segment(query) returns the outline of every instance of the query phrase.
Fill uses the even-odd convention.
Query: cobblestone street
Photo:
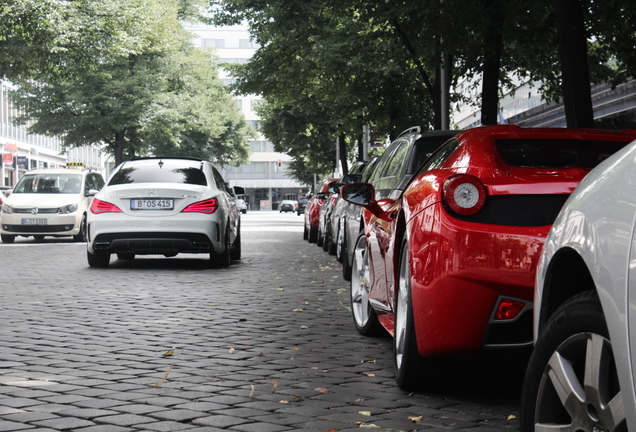
[[[19,239],[13,244],[0,244],[0,258],[3,270],[0,285],[0,431],[77,431],[88,432],[171,431],[208,432],[225,430],[250,432],[383,430],[388,431],[436,430],[494,431],[517,430],[521,366],[504,358],[469,358],[448,362],[444,387],[410,394],[400,390],[393,380],[391,337],[367,338],[356,333],[349,311],[348,283],[342,279],[340,264],[316,245],[302,240],[302,217],[274,212],[249,212],[242,216],[243,259],[224,269],[208,269],[206,255],[179,255],[173,258],[149,256],[125,262],[112,257],[108,269],[88,268],[85,244],[63,239]]]

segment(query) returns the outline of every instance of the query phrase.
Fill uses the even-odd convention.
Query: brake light
[[[495,314],[495,320],[510,320],[515,319],[524,308],[526,304],[522,302],[504,298],[500,301]]]
[[[209,214],[213,213],[217,210],[218,206],[218,202],[216,198],[213,198],[194,203],[188,206],[181,211],[184,212],[196,212]]]
[[[117,206],[111,203],[94,198],[91,203],[90,210],[93,214],[110,213],[110,212],[115,213],[120,213],[121,211]]]
[[[486,189],[482,182],[477,178],[471,175],[463,174],[450,177],[445,181],[443,191],[443,199],[445,204],[454,212],[462,216],[473,215],[483,208],[487,194]]]

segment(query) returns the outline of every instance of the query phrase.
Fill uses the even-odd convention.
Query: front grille
[[[74,227],[73,223],[66,225],[3,225],[3,229],[6,231],[18,233],[45,233],[60,232],[71,231]]]
[[[54,214],[58,213],[59,209],[60,208],[38,208],[38,212],[33,214]],[[32,208],[15,208],[13,213],[26,214],[31,214],[32,212]]]
[[[451,211],[447,206],[447,211],[456,218],[464,221],[471,222],[489,224],[513,226],[543,226],[553,224],[560,210],[569,196],[569,194],[544,194],[540,195],[499,195],[487,197],[484,207],[476,215],[464,216],[458,215]]]

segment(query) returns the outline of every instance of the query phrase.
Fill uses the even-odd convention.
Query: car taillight
[[[108,202],[104,201],[94,198],[91,203],[90,210],[93,214],[109,213],[110,212],[118,213],[122,211],[115,205]]]
[[[463,174],[450,177],[445,181],[443,191],[443,198],[446,205],[454,212],[460,215],[473,215],[483,208],[487,194],[486,189],[482,182],[477,178],[471,175]]]
[[[182,212],[196,212],[210,214],[216,211],[218,207],[218,202],[216,198],[213,198],[194,203],[186,207]]]
[[[517,317],[521,311],[525,308],[526,304],[522,302],[510,299],[503,298],[501,299],[497,308],[494,316],[495,320],[511,320]]]

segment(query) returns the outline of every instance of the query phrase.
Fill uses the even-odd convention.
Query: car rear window
[[[207,181],[204,173],[199,167],[190,167],[162,165],[161,168],[158,163],[157,165],[145,165],[125,167],[116,172],[110,180],[108,185],[113,185],[137,183],[181,183],[207,186]]]
[[[577,167],[591,169],[626,145],[627,142],[604,140],[562,139],[499,139],[494,141],[498,152],[504,161],[511,166],[524,167],[558,168]]]

